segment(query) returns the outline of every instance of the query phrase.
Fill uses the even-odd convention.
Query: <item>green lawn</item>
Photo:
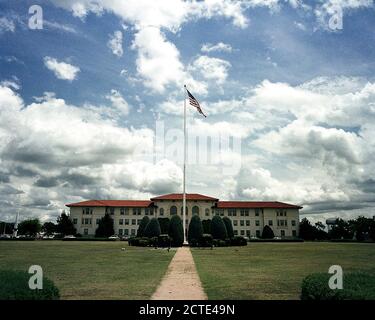
[[[299,299],[302,278],[309,274],[316,272],[327,272],[330,266],[336,264],[342,266],[344,273],[356,270],[375,272],[375,244],[345,243],[307,243],[251,243],[245,247],[216,248],[212,250],[206,249],[192,249],[194,260],[205,291],[210,299]]]
[[[59,289],[62,299],[149,299],[161,280],[175,251],[157,250],[149,248],[129,247],[126,242],[75,242],[53,241],[0,241],[0,269],[21,270],[28,270],[30,265],[41,265],[45,276],[53,280]],[[126,247],[125,251],[120,249]]]

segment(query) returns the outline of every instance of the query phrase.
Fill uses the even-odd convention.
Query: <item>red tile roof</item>
[[[289,208],[302,209],[303,207],[295,205],[280,202],[254,201],[218,201],[217,204],[217,208]]]
[[[183,194],[181,193],[170,193],[172,194],[168,194],[152,198],[150,199],[153,200],[182,200],[183,196]],[[203,200],[218,201],[218,199],[216,198],[211,197],[199,194],[191,193],[187,193],[186,195],[186,199],[189,200]]]
[[[87,200],[89,201],[84,201],[76,203],[67,204],[66,206],[69,207],[148,207],[153,204],[153,202],[148,200]]]

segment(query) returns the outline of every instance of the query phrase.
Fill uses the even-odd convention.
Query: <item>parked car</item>
[[[67,235],[63,237],[65,238],[63,239],[73,239],[77,238],[73,235]]]
[[[7,234],[1,234],[0,237],[0,239],[7,239],[11,238],[11,235]]]
[[[281,240],[282,238],[277,236],[272,239],[278,240]]]
[[[114,240],[119,240],[120,239],[117,235],[113,235],[111,236],[107,239]]]

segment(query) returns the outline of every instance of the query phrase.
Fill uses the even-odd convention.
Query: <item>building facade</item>
[[[276,237],[286,238],[291,237],[298,237],[299,225],[299,211],[302,207],[295,205],[279,202],[232,201],[220,201],[219,199],[199,194],[186,194],[186,226],[187,230],[192,215],[199,215],[202,220],[211,219],[215,215],[226,216],[231,219],[235,235],[251,237],[260,237],[265,224],[271,227]],[[92,200],[68,204],[70,211],[70,217],[78,233],[85,235],[94,235],[100,219],[107,213],[113,218],[115,233],[120,236],[135,236],[141,220],[145,215],[158,218],[169,217],[176,214],[182,218],[182,194],[168,194],[145,200]]]

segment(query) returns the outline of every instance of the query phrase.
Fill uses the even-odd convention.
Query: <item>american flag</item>
[[[189,90],[186,89],[189,99],[189,101],[190,105],[191,105],[197,109],[197,111],[205,117],[207,116],[203,113],[203,112],[198,101],[197,100],[189,91]]]

